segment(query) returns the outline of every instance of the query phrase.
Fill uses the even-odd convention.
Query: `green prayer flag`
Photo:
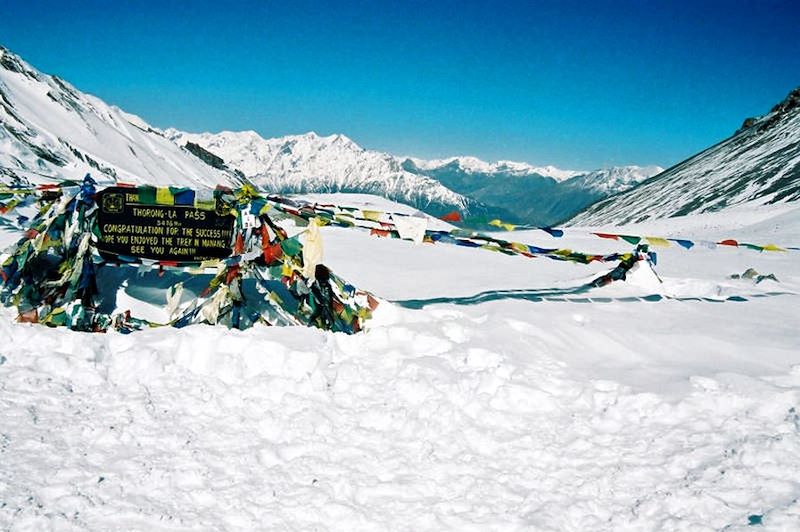
[[[147,205],[152,205],[156,203],[156,195],[157,191],[155,187],[149,186],[139,186],[138,189],[139,203]]]
[[[641,237],[637,236],[625,235],[619,235],[620,238],[633,245],[637,244],[641,241]]]
[[[302,249],[302,245],[296,237],[284,239],[281,243],[281,247],[284,253],[289,256],[295,256],[300,253]]]

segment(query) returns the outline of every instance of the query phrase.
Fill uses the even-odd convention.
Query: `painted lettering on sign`
[[[212,210],[205,210],[186,205],[145,205],[140,203],[140,195],[126,188],[112,187],[97,193],[99,238],[98,251],[106,260],[119,261],[119,255],[140,258],[168,261],[193,262],[228,257],[232,252],[232,247],[234,216],[227,214],[221,215]]]

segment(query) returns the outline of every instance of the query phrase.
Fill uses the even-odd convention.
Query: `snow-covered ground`
[[[733,248],[660,249],[657,270],[663,285],[643,267],[627,281],[574,296],[558,290],[578,286],[609,267],[513,257],[472,249],[375,238],[355,231],[324,228],[326,264],[349,281],[386,299],[366,333],[350,336],[303,328],[258,327],[242,332],[207,326],[92,335],[17,323],[6,309],[0,320],[0,530],[595,530],[743,530],[759,522],[768,530],[800,530],[800,252],[765,253]],[[800,207],[782,207],[652,222],[615,232],[689,238],[735,238],[761,244],[800,245]],[[570,229],[562,240],[537,231],[504,235],[523,242],[593,252],[626,251],[629,246]],[[778,282],[729,278],[750,268],[777,276]],[[338,196],[333,201],[371,202],[382,209],[391,206],[370,198]]]

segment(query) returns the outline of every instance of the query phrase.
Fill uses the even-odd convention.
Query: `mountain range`
[[[662,170],[658,167],[617,167],[589,172],[563,170],[553,167],[535,167],[526,163],[504,161],[489,163],[473,157],[457,157],[429,161],[408,157],[398,157],[385,153],[364,149],[344,135],[320,136],[314,133],[265,139],[253,131],[192,134],[168,128],[165,135],[180,146],[198,146],[239,170],[260,188],[280,193],[345,192],[371,193],[408,204],[435,215],[457,210],[468,218],[500,217],[511,222],[545,225],[564,219],[596,200],[629,188]]]
[[[377,194],[415,207],[438,216],[455,209],[468,219],[498,217],[517,223],[548,224],[568,216],[597,199],[625,189],[658,172],[659,168],[620,167],[589,172],[580,172],[507,161],[490,164],[469,156],[430,161],[366,150],[344,135],[319,136],[313,133],[265,139],[253,131],[192,134],[172,129],[161,131],[136,116],[81,91],[59,77],[43,74],[12,52],[0,46],[0,181],[20,183],[75,179],[90,171],[100,181],[200,187],[237,186],[248,180],[267,191],[277,193],[352,192]]]
[[[78,179],[89,171],[102,183],[122,182],[196,187],[237,186],[249,181],[269,193],[347,192],[370,193],[410,205],[436,216],[456,210],[470,223],[497,217],[512,223],[549,225],[571,218],[568,223],[585,225],[618,224],[720,210],[745,203],[765,204],[800,200],[800,87],[762,117],[748,118],[731,137],[664,171],[658,167],[625,166],[589,171],[577,171],[510,161],[488,162],[469,156],[427,160],[364,149],[344,135],[319,136],[313,132],[266,139],[255,132],[188,133],[173,129],[159,130],[136,116],[80,91],[59,77],[43,74],[8,50],[0,46],[0,183],[29,183]]]

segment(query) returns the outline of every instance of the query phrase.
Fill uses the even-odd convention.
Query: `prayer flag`
[[[649,244],[658,247],[670,247],[669,241],[666,239],[658,237],[653,237],[649,236],[645,237],[648,243]]]
[[[669,239],[677,243],[682,247],[686,249],[691,249],[694,245],[695,244],[691,241],[683,239]]]
[[[441,220],[449,222],[458,222],[462,220],[462,218],[460,214],[456,211],[453,211],[440,217]]]

